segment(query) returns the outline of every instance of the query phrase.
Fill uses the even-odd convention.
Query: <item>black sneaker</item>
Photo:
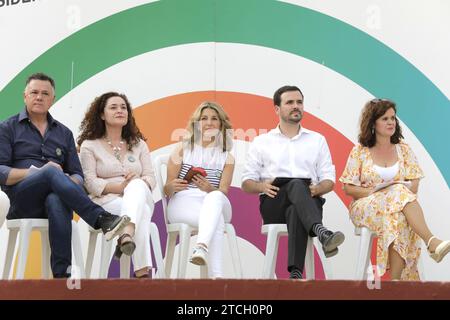
[[[337,247],[343,243],[345,239],[345,237],[343,233],[339,231],[335,232],[328,231],[323,237],[323,240],[322,245],[323,251],[326,257],[331,257],[337,254],[338,253],[338,249]]]
[[[290,279],[303,279],[302,274],[300,270],[296,268],[292,268],[290,272],[289,280]]]
[[[107,241],[109,241],[116,236],[120,234],[121,230],[130,222],[130,217],[126,216],[127,215],[121,216],[114,215],[107,212],[103,214],[99,215],[97,223],[98,228],[101,228],[104,234]]]

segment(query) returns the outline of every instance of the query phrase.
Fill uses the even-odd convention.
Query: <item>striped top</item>
[[[204,168],[207,174],[206,178],[210,183],[214,187],[218,188],[220,183],[222,172],[223,170],[216,169],[212,169]],[[182,179],[183,179],[191,167],[195,167],[194,166],[189,164],[183,163],[178,177]],[[196,184],[190,183],[189,183],[188,187],[193,188],[197,188]]]
[[[229,152],[223,152],[221,148],[213,147],[205,148],[194,143],[193,151],[189,146],[183,147],[183,161],[181,169],[177,178],[183,179],[191,167],[200,167],[204,169],[207,174],[206,178],[212,186],[218,188],[219,186],[224,166]],[[188,189],[197,189],[199,188],[192,183],[188,183]]]

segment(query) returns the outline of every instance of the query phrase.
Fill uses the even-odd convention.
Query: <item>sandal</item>
[[[146,273],[140,276],[137,276],[135,272],[134,275],[134,277],[138,279],[143,279],[150,278],[150,277],[149,273]]]
[[[118,238],[117,243],[114,254],[114,258],[119,261],[123,253],[124,254],[130,256],[132,255],[136,247],[135,243],[133,240],[123,241],[126,237],[132,239],[131,235],[124,233]]]
[[[197,244],[194,248],[194,249],[189,261],[194,264],[202,266],[207,264],[207,259],[208,249],[203,246],[204,245],[199,245]]]
[[[438,239],[434,236],[432,236],[428,241],[427,245],[427,249],[431,258],[435,260],[435,261],[439,263],[445,256],[446,254],[450,252],[450,241],[443,241],[438,245],[434,251],[435,252],[431,252],[429,249],[431,242],[434,239]]]

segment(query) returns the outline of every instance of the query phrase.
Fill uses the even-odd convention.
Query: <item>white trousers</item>
[[[127,214],[131,219],[131,223],[135,224],[135,233],[134,240],[136,244],[136,249],[132,255],[132,259],[135,271],[143,268],[152,266],[150,243],[150,226],[154,208],[154,203],[151,191],[147,184],[142,179],[133,179],[124,190],[123,197],[115,199],[103,205],[103,208],[110,213],[122,216]]]
[[[0,226],[1,228],[3,224],[7,215],[8,211],[10,207],[10,201],[8,197],[4,192],[0,190]]]
[[[191,189],[175,194],[170,200],[168,206],[168,220],[172,223],[186,223],[198,229],[197,243],[205,243],[208,247],[208,271],[210,278],[223,277],[223,244],[225,224],[231,221],[232,213],[231,205],[227,197],[220,191],[215,191],[207,193],[195,189]]]

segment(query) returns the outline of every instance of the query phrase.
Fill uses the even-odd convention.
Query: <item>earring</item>
[[[374,135],[375,131],[373,126],[371,130],[372,135]]]

